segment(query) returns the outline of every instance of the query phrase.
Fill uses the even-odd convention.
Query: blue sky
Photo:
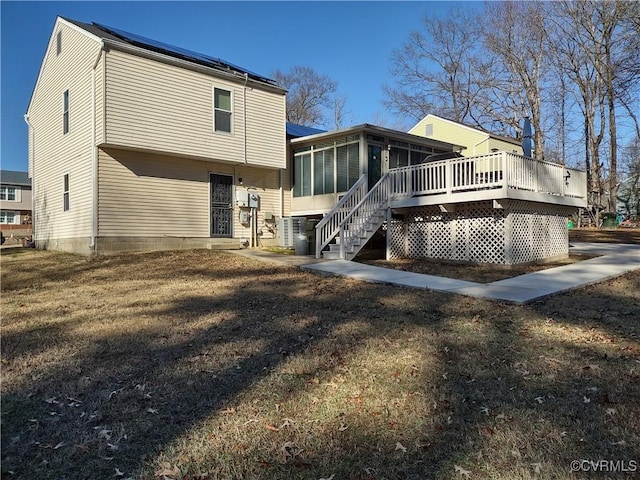
[[[225,2],[204,1],[194,2],[87,2],[34,2],[2,0],[0,4],[1,31],[1,169],[27,171],[27,128],[23,119],[57,15],[88,23],[94,21],[175,45],[215,56],[267,76],[275,70],[287,71],[295,65],[308,66],[338,82],[338,91],[347,98],[348,124],[375,123],[395,127],[412,125],[387,113],[381,103],[383,98],[382,85],[391,82],[388,71],[393,50],[402,46],[412,30],[420,30],[425,15],[445,15],[450,7],[461,6],[461,2],[341,2],[251,2],[247,1]]]

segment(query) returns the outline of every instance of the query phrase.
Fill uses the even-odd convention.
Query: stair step
[[[336,260],[340,259],[340,252],[330,251],[324,251],[323,250],[322,255],[324,259],[332,260]]]

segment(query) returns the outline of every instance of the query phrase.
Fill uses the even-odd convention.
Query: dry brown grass
[[[320,277],[294,269],[266,264],[221,252],[197,251],[136,254],[90,260],[70,255],[21,249],[2,251],[2,479],[252,479],[310,478],[359,479],[466,478],[506,479],[523,478],[576,478],[569,465],[575,459],[636,461],[640,456],[640,363],[640,272],[526,306],[520,306],[331,277]]]
[[[640,228],[626,228],[606,229],[586,228],[570,229],[569,232],[569,241],[578,242],[614,243],[640,244]]]

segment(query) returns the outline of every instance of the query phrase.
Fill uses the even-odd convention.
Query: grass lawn
[[[532,479],[629,478],[635,473],[571,473],[573,459],[620,461],[628,470],[640,457],[640,271],[525,306],[315,275],[222,252],[202,250],[124,255],[94,259],[27,249],[2,250],[2,350],[2,480],[67,479],[205,480],[216,479]]]

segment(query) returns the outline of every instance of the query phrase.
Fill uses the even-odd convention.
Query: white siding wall
[[[267,169],[201,161],[140,152],[108,148],[99,150],[99,222],[98,233],[99,237],[120,236],[143,237],[176,236],[205,238],[210,236],[209,216],[210,204],[209,173],[224,174],[234,176],[234,200],[236,189],[255,187],[254,191],[260,196],[259,227],[263,226],[264,212],[270,212],[277,216],[279,201],[279,170]],[[238,211],[234,201],[234,238],[249,238],[250,229],[240,225]],[[238,185],[239,178],[243,179],[243,186]]]
[[[55,38],[45,55],[43,68],[28,112],[33,131],[30,148],[34,156],[32,168],[33,181],[34,235],[36,240],[44,241],[69,238],[87,237],[91,235],[91,202],[92,186],[91,177],[92,155],[92,68],[100,49],[100,43],[80,33],[63,23],[57,22],[54,34],[60,29],[62,33],[62,49],[60,56],[56,54]],[[63,135],[63,93],[69,89],[69,132]],[[63,211],[63,174],[68,174],[70,183],[70,211]]]
[[[107,53],[106,76],[106,143],[115,146],[145,149],[173,155],[194,156],[213,161],[241,163],[245,161],[245,122],[247,126],[247,160],[251,164],[283,169],[285,158],[285,96],[247,87],[246,123],[245,118],[243,79],[237,83],[118,51],[112,50]],[[233,133],[216,133],[213,129],[213,90],[215,86],[232,91],[233,100]]]

